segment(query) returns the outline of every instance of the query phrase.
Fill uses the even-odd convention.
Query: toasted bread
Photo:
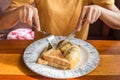
[[[37,61],[37,63],[41,64],[48,65],[48,61],[44,60],[43,59],[39,57]]]
[[[66,58],[64,57],[59,49],[51,49],[46,51],[45,49],[42,54],[38,59],[38,63],[52,66],[63,69],[68,69],[70,66],[70,64]],[[42,60],[41,61],[41,59],[42,59]],[[46,63],[46,61],[47,61],[47,62]]]
[[[71,64],[70,69],[76,68],[75,67],[80,60],[81,56],[80,51],[80,47],[76,45],[74,45],[68,48],[67,49],[63,54],[64,56],[69,62]]]
[[[58,68],[63,69],[71,69],[75,68],[75,67],[80,60],[81,55],[80,54],[80,47],[76,45],[74,45],[68,41],[66,42],[65,42],[61,44],[60,43],[57,49],[53,49],[55,48],[50,49],[48,45],[48,48],[45,48],[38,59],[38,61],[37,62],[41,64],[48,65]]]
[[[66,40],[67,41],[62,41],[64,40],[60,41],[60,44],[59,42],[58,47],[61,51],[63,54],[67,49],[67,48],[73,45],[73,44]]]
[[[71,43],[70,42],[66,40],[67,41],[61,41],[58,46],[60,50],[61,50],[64,57],[68,60],[71,65],[69,68],[70,69],[76,68],[75,67],[80,60],[81,57],[80,52],[80,47]]]

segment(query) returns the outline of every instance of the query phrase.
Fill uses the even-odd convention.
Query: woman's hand
[[[92,24],[92,23],[96,22],[101,15],[101,9],[100,8],[102,7],[95,5],[92,5],[88,6],[83,6],[83,8],[81,12],[81,15],[79,21],[78,26],[77,30],[78,29],[79,32],[82,26],[83,27],[88,24]]]
[[[18,8],[19,10],[20,8],[19,13],[19,18],[21,22],[26,23],[30,26],[34,25],[33,24],[33,22],[35,26],[38,31],[40,31],[40,23],[39,19],[38,12],[37,8],[34,7],[30,5],[25,4],[27,5],[24,5]]]

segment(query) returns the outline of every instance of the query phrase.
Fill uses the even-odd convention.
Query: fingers
[[[23,22],[26,23],[27,17],[27,7],[25,5],[23,8]]]
[[[92,24],[93,23],[97,21],[101,14],[101,10],[100,10],[99,6],[93,5],[91,7],[90,5],[88,10],[87,14],[88,12],[87,19],[89,22],[90,23]]]
[[[37,9],[30,5],[24,5],[20,7],[19,16],[21,22],[26,23],[30,26],[32,26],[33,21],[35,25],[37,30],[40,31],[40,25],[38,13]]]
[[[84,19],[86,16],[87,7],[85,6],[84,6],[81,12],[81,15],[78,21],[79,21],[77,28],[77,29],[79,32],[84,22]]]
[[[90,21],[91,24],[97,21],[96,20],[97,13],[96,8],[94,11],[93,9],[92,16],[92,17]]]
[[[27,17],[27,24],[30,26],[32,26],[32,22],[33,14],[31,8],[27,8],[28,12]]]
[[[94,9],[93,9],[91,14],[92,18],[91,16],[90,22],[91,24],[97,21],[100,16],[100,10],[96,8]]]
[[[27,13],[26,6],[25,5],[21,7],[19,13],[19,17],[21,22],[26,23],[27,17]]]
[[[79,32],[81,28],[81,27],[86,25],[87,24],[91,23],[89,24],[91,24],[97,21],[101,14],[101,12],[99,8],[99,6],[93,5],[89,6],[85,6],[83,7],[79,21],[79,23],[77,29]]]
[[[92,17],[93,13],[93,9],[92,8],[88,8],[88,13],[86,17],[86,19],[90,24],[92,19],[93,15]]]
[[[40,23],[38,13],[37,9],[35,7],[35,13],[33,15],[34,24],[35,24],[37,30],[40,31],[41,30],[40,27]]]
[[[23,22],[23,18],[21,17],[23,17],[23,13],[22,9],[20,9],[19,14],[20,21]]]

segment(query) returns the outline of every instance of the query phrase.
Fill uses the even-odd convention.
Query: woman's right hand
[[[26,4],[27,5],[24,5],[18,8],[19,12],[19,17],[20,21],[29,25],[30,26],[34,25],[33,24],[33,22],[35,26],[38,31],[40,31],[40,23],[39,19],[38,12],[37,8],[34,7],[30,5]]]

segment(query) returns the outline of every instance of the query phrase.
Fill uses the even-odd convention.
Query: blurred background
[[[120,33],[120,30],[115,30],[110,28],[106,25],[100,20],[97,21],[97,22],[91,25],[90,26],[89,34],[88,39],[91,40],[120,40],[120,35],[119,37]],[[12,0],[0,0],[0,16],[1,14],[9,5],[11,1]],[[7,31],[3,33],[0,33],[0,39],[5,39],[7,35],[8,32],[17,28],[21,26],[23,27],[27,27],[28,25],[22,23],[18,23],[17,26],[16,24],[14,28]],[[120,10],[120,0],[115,0],[115,4]],[[1,23],[0,25],[2,25]]]

